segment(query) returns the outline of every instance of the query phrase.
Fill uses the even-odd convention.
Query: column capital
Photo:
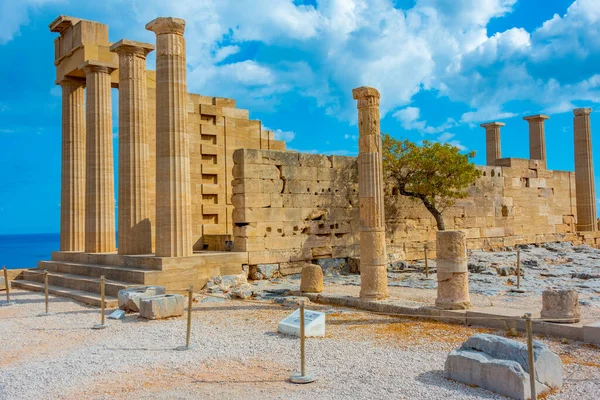
[[[62,87],[85,87],[85,79],[79,79],[70,77],[66,77],[60,80],[56,80],[54,84],[59,85]]]
[[[154,45],[147,43],[124,39],[123,39],[113,44],[110,48],[110,51],[119,54],[134,54],[144,57],[148,56],[146,55],[155,49]]]
[[[110,74],[118,68],[115,64],[103,62],[93,60],[89,60],[80,64],[78,68],[82,70],[86,73],[97,72]]]
[[[486,129],[487,130],[490,128],[497,128],[505,126],[505,123],[499,122],[488,122],[490,123],[486,123],[480,124],[480,127],[482,127]]]
[[[363,87],[359,87],[352,90],[354,100],[358,100],[373,97],[377,99],[381,98],[380,97],[380,94],[378,90],[374,88],[366,86],[361,86]]]
[[[158,35],[163,34],[170,34],[183,35],[185,28],[185,20],[179,18],[169,17],[160,17],[151,21],[145,25],[145,28],[150,31],[152,31]]]
[[[531,121],[546,120],[550,118],[548,115],[542,114],[537,114],[535,115],[525,116],[524,115],[523,120],[529,121],[527,122]]]
[[[590,108],[576,108],[578,109],[574,109],[573,112],[575,116],[580,116],[589,115],[592,111],[592,109]]]

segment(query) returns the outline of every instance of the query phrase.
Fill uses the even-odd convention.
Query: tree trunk
[[[430,209],[430,211],[433,215],[436,221],[437,225],[439,231],[444,231],[445,229],[444,221],[442,217],[441,213],[436,210],[432,211]]]
[[[422,199],[423,202],[427,210],[432,214],[436,221],[438,230],[440,231],[444,231],[445,229],[445,225],[442,216],[441,212],[438,211],[433,204],[430,203],[424,199]]]

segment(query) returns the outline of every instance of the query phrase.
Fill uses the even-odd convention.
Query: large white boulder
[[[486,334],[478,334],[468,339],[460,348],[451,352],[446,360],[444,376],[449,379],[480,387],[516,399],[529,399],[531,395],[527,346],[517,341],[498,336]],[[544,344],[534,340],[534,352],[536,389],[538,396],[554,388],[562,387],[562,363],[559,357]]]
[[[148,319],[160,319],[172,317],[181,316],[184,314],[184,296],[177,294],[168,294],[164,295],[161,295],[142,298],[140,302],[140,317]]]
[[[140,300],[143,298],[153,296],[166,294],[166,289],[162,286],[142,286],[120,290],[118,294],[118,305],[120,309],[129,312],[139,312],[140,308]]]

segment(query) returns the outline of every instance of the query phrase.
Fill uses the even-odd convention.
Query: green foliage
[[[435,218],[438,225],[438,230],[445,230],[441,214],[448,208],[455,204],[456,200],[467,197],[467,189],[482,174],[471,162],[475,155],[474,151],[462,155],[458,148],[449,144],[443,144],[425,140],[421,147],[407,140],[397,140],[384,133],[382,154],[384,173],[389,183],[398,188],[400,194],[421,200],[425,206]]]

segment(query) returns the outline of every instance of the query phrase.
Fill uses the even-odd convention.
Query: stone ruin
[[[188,93],[186,82],[185,21],[175,18],[157,18],[145,27],[156,34],[156,45],[125,39],[110,43],[106,24],[61,15],[50,24],[50,30],[60,35],[55,40],[56,83],[62,87],[62,115],[61,245],[50,261],[40,261],[39,268],[50,271],[50,285],[67,289],[54,292],[98,305],[99,284],[87,278],[106,275],[108,301],[116,304],[118,291],[137,285],[162,285],[168,289],[201,288],[212,276],[270,269],[281,275],[300,272],[305,264],[327,259],[356,265],[359,259],[362,299],[378,299],[387,297],[386,268],[390,258],[409,260],[422,258],[424,245],[435,255],[436,223],[423,206],[393,192],[385,193],[381,168],[381,143],[379,125],[379,93],[375,88],[363,87],[352,90],[358,106],[359,157],[328,156],[290,151],[245,110],[238,109],[234,100]],[[565,241],[598,245],[591,143],[590,108],[574,110],[575,172],[547,170],[544,125],[547,115],[535,115],[523,118],[529,123],[530,159],[502,158],[500,150],[500,122],[485,123],[487,165],[480,167],[483,176],[469,189],[469,195],[443,214],[447,229],[464,231],[465,247],[471,249],[496,249],[520,244]],[[115,221],[111,88],[119,89],[119,217]],[[17,285],[40,291],[40,276],[24,273]],[[156,71],[146,69],[146,55],[156,50]]]

